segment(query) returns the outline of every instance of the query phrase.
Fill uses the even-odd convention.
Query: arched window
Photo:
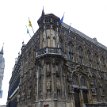
[[[80,79],[81,85],[82,86],[87,86],[87,81],[85,77],[83,76],[82,75]]]
[[[78,47],[78,52],[81,57],[83,54],[83,50],[81,46]]]
[[[69,59],[72,60],[73,58],[73,50],[74,46],[72,42],[69,42],[68,47],[69,45]]]
[[[94,55],[94,64],[97,68],[99,64],[98,55],[96,52]]]
[[[91,79],[91,91],[93,95],[96,95],[96,87],[97,89],[96,77],[94,73]]]
[[[92,60],[92,58],[90,50],[87,50],[87,54],[88,62],[89,66],[91,66]]]
[[[87,56],[89,61],[91,61],[91,54],[90,50],[87,50]]]
[[[47,77],[51,76],[51,71],[49,63],[46,63],[46,75]]]
[[[81,46],[79,46],[78,49],[78,55],[79,53],[78,62],[81,64],[83,61],[83,50]]]
[[[96,87],[96,80],[94,76],[93,75],[92,81],[93,87]]]
[[[79,85],[78,78],[78,76],[74,74],[73,77],[73,85]]]
[[[47,34],[44,30],[43,35],[42,43],[43,41],[42,45],[43,43],[43,48],[46,47],[46,43],[47,45],[46,41],[47,43],[46,38]]]
[[[69,45],[69,51],[72,52],[73,52],[73,50],[74,46],[72,42],[70,42]]]
[[[102,68],[105,68],[106,64],[105,66],[105,60],[104,56],[101,56],[100,62],[101,61]]]

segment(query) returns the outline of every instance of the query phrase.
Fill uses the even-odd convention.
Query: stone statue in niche
[[[57,96],[61,95],[60,94],[61,88],[60,81],[58,79],[56,83],[57,92]]]
[[[57,89],[60,89],[60,81],[58,79],[56,85],[57,83]]]
[[[51,75],[51,74],[50,70],[47,70],[47,74],[46,72],[47,77]]]
[[[51,94],[51,80],[48,80],[46,86],[47,92],[47,96],[48,98]]]
[[[50,90],[51,88],[51,81],[49,79],[47,82],[47,90]]]
[[[31,96],[31,90],[29,88],[27,98],[29,99]]]

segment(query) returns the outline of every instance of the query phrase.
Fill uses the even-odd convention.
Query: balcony
[[[55,48],[51,47],[47,47],[42,49],[41,49],[36,52],[36,58],[37,58],[47,55],[54,55],[63,56],[63,52],[62,52],[61,48]]]

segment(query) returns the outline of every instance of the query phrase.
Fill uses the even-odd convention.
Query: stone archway
[[[88,102],[88,96],[89,92],[88,87],[88,83],[86,75],[85,75],[81,73],[77,73],[77,76],[75,73],[72,78],[73,80],[73,85],[74,93],[74,97],[75,107],[83,107],[81,106],[85,103],[86,105]]]
[[[73,82],[72,83],[74,91],[74,97],[75,107],[80,107],[80,95],[79,82],[78,75],[77,74],[73,74],[73,78],[72,76]]]
[[[87,80],[85,75],[82,75],[80,78],[80,88],[83,100],[83,103],[87,104],[88,102],[88,87],[87,83],[88,85]]]

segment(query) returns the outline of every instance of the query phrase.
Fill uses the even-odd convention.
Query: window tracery
[[[72,42],[70,42],[68,43],[69,49],[69,59],[72,60],[73,59],[73,55],[74,53],[73,52],[74,46]]]
[[[80,81],[82,86],[87,86],[87,81],[85,77],[83,76],[82,75]]]
[[[81,64],[83,61],[83,50],[81,46],[79,46],[78,49],[78,62]]]
[[[79,85],[78,80],[78,76],[77,75],[73,75],[73,85]]]

